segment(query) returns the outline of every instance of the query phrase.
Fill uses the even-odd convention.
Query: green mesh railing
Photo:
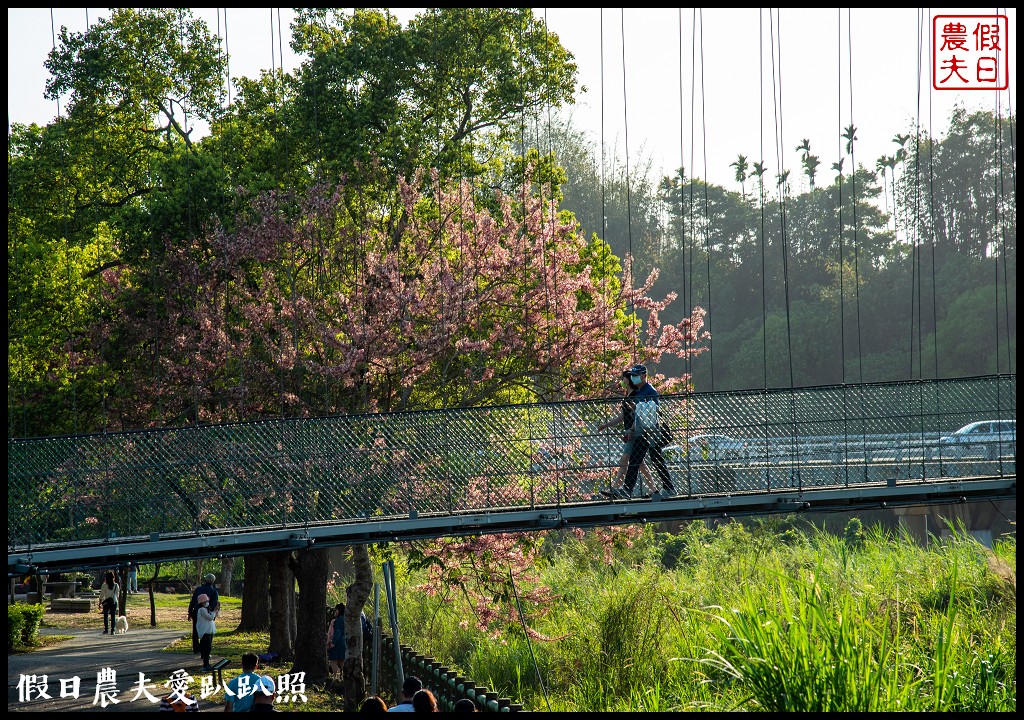
[[[597,491],[612,485],[622,449],[621,432],[599,433],[595,426],[619,413],[620,398],[575,402],[258,422],[52,438],[8,440],[8,548],[176,533],[199,533],[475,511],[554,506],[598,500]],[[761,493],[902,479],[1015,475],[1015,435],[984,438],[974,445],[950,446],[940,438],[974,420],[1015,420],[1015,375],[960,379],[760,391],[703,393],[660,397],[661,420],[670,426],[675,442],[664,450],[678,494]],[[699,440],[706,435],[728,435],[736,442],[722,444]]]

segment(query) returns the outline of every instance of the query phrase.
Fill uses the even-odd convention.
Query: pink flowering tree
[[[317,187],[300,197],[276,193],[257,197],[231,230],[216,226],[179,249],[169,245],[161,269],[161,307],[149,306],[129,278],[117,279],[122,306],[147,306],[146,312],[115,315],[116,337],[132,340],[124,355],[137,372],[127,376],[137,385],[116,407],[127,425],[174,424],[470,406],[591,397],[625,366],[637,361],[655,363],[666,355],[683,358],[701,351],[703,312],[699,307],[677,325],[662,323],[659,316],[675,295],[656,300],[647,295],[657,275],[635,282],[628,257],[624,270],[602,239],[584,238],[571,214],[559,212],[550,187],[527,184],[508,196],[497,194],[484,210],[468,182],[442,189],[434,178],[420,177],[389,194],[382,179],[380,187]],[[509,572],[532,610],[541,612],[551,599],[530,573],[535,564],[537,543],[521,536],[507,535],[423,544],[417,552],[439,569],[429,577],[431,588],[463,587],[486,628],[499,629],[498,612],[507,624],[509,608],[485,610],[497,586],[507,591]],[[359,614],[372,588],[372,571],[365,547],[353,550],[357,576],[348,596],[347,630],[357,636]],[[292,563],[297,574],[308,568],[316,577],[302,577],[302,615],[313,617],[327,590],[324,563]],[[689,377],[655,377],[665,392],[689,389]],[[320,655],[322,639],[311,634],[308,641]],[[360,665],[354,662],[345,671],[358,674]],[[303,640],[296,643],[297,664]]]
[[[676,296],[656,300],[646,296],[657,275],[635,283],[628,258],[623,272],[603,240],[583,238],[570,214],[560,213],[549,194],[530,187],[498,200],[498,211],[476,210],[473,189],[467,182],[444,192],[422,192],[420,183],[403,183],[391,203],[371,202],[363,190],[317,188],[300,198],[272,194],[257,198],[232,232],[216,227],[181,249],[168,248],[164,270],[164,322],[147,313],[120,318],[124,336],[149,339],[136,345],[151,355],[137,358],[147,392],[121,408],[125,414],[152,418],[164,424],[465,406],[593,396],[612,374],[633,362],[657,363],[664,355],[684,357],[701,351],[703,311],[699,308],[677,325],[661,323],[660,314]],[[656,377],[666,392],[688,389],[688,377]]]

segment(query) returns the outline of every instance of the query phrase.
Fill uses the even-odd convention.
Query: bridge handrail
[[[613,483],[623,445],[618,433],[598,433],[597,425],[618,413],[621,397],[581,401],[320,418],[303,418],[88,435],[8,440],[8,549],[110,542],[113,538],[181,537],[273,527],[299,527],[333,523],[360,523],[391,518],[560,507],[594,501],[597,491]],[[780,471],[801,485],[840,487],[887,477],[1004,476],[1015,474],[1015,445],[983,446],[980,461],[975,452],[939,453],[938,437],[979,418],[1015,419],[1015,375],[775,390],[662,395],[660,414],[684,448],[692,435],[711,433],[741,435],[748,446],[741,458],[706,460],[688,452],[669,459],[679,492],[686,495],[774,491]]]

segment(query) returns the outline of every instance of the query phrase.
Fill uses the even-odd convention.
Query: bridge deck
[[[972,497],[1015,497],[1015,436],[952,446],[942,438],[975,420],[1015,420],[1015,375],[963,379],[661,397],[660,414],[677,440],[665,452],[679,497],[661,502],[596,500],[597,491],[612,484],[622,447],[619,435],[598,433],[595,426],[618,413],[620,399],[393,414],[283,420],[69,437],[8,440],[9,564],[109,564],[115,556],[151,559],[239,553],[255,549],[537,529],[567,525],[586,526],[685,517],[946,502]],[[719,433],[739,440],[724,450],[691,442],[692,437]]]

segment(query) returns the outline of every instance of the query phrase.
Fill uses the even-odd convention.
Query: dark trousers
[[[199,640],[199,650],[204,666],[209,665],[209,661],[212,648],[213,633],[206,633]]]
[[[113,632],[115,628],[117,609],[117,601],[114,602],[104,603],[102,607],[104,626],[104,631],[108,632],[108,616],[109,618],[109,632]]]
[[[196,620],[194,617],[192,620],[192,648],[193,654],[198,654],[200,650],[199,643],[200,640],[197,632],[196,625]]]
[[[665,460],[659,448],[651,444],[646,433],[642,433],[635,438],[632,450],[629,457],[628,465],[624,481],[624,487],[626,491],[631,493],[636,483],[640,468],[646,456],[650,454],[651,464],[662,483],[663,489],[670,491],[674,490],[672,480]]]

